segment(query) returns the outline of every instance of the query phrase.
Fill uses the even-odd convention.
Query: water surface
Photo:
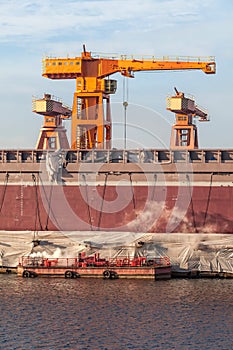
[[[167,281],[126,280],[79,279],[69,280],[58,278],[47,278],[25,279],[14,276],[0,275],[1,316],[0,321],[0,349],[43,349],[54,350],[61,349],[94,350],[103,349],[107,350],[136,349],[140,350],[167,349],[208,349],[229,350],[233,348],[233,280],[211,279],[190,280],[186,279],[174,279]]]

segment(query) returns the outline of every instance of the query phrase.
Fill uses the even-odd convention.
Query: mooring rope
[[[100,226],[102,218],[103,207],[105,198],[105,195],[107,183],[108,174],[106,172],[105,177],[104,187],[103,194],[101,204],[100,213],[98,223],[98,230],[100,230]]]
[[[203,226],[205,226],[207,216],[210,202],[212,187],[213,173],[211,173],[210,182],[208,194],[206,208],[204,217]]]
[[[0,215],[3,207],[3,206],[5,198],[7,186],[8,184],[9,175],[10,174],[6,173],[4,184],[4,187],[1,201],[0,210]]]
[[[35,174],[32,174],[32,177],[35,189],[36,205],[36,211],[35,220],[34,229],[36,232],[37,228],[37,220],[38,218],[40,229],[41,230],[42,230],[42,226],[40,214],[39,202],[38,193],[38,187]]]
[[[92,232],[92,230],[93,230],[91,217],[91,213],[90,208],[88,194],[88,187],[85,175],[83,173],[82,177],[84,181],[85,187],[85,191],[86,201],[88,213],[89,220],[89,224]]]
[[[198,233],[198,230],[196,224],[195,218],[195,214],[194,210],[192,197],[191,186],[189,175],[187,173],[186,177],[188,184],[189,191],[190,197],[191,210],[192,214],[193,222],[193,226],[195,230],[195,233]]]

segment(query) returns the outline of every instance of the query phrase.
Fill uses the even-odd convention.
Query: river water
[[[47,278],[25,279],[10,275],[0,275],[0,296],[1,300],[0,329],[0,349],[8,350],[19,349],[38,349],[55,350],[59,349],[96,350],[115,350],[136,349],[140,350],[167,349],[194,349],[229,350],[233,348],[233,280],[227,279],[174,279],[166,281],[128,280],[77,279],[69,280],[54,278]]]

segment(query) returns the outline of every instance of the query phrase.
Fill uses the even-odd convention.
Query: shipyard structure
[[[65,105],[58,99],[49,94],[33,99],[33,112],[43,116],[44,120],[35,149],[29,150],[0,150],[0,266],[17,266],[19,256],[28,256],[50,258],[75,257],[84,253],[88,256],[99,253],[103,259],[123,258],[130,259],[137,257],[157,258],[167,256],[170,260],[174,272],[187,274],[202,273],[229,275],[233,274],[233,150],[223,149],[199,149],[197,126],[193,119],[208,122],[208,112],[197,105],[194,99],[175,89],[175,94],[167,98],[167,109],[175,114],[175,122],[172,128],[170,149],[113,149],[111,145],[112,126],[110,104],[110,95],[115,93],[118,82],[108,77],[118,72],[129,79],[138,71],[169,70],[200,70],[207,74],[215,74],[215,61],[213,57],[136,57],[130,56],[110,57],[94,56],[84,48],[81,56],[72,58],[44,58],[43,63],[43,76],[52,79],[76,79],[76,85],[72,109]],[[63,119],[71,119],[71,142],[67,137]],[[127,100],[123,107],[127,109]]]

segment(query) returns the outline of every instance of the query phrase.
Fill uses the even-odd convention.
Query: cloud
[[[216,0],[195,1],[177,0],[147,0],[143,1],[135,0],[104,0],[100,1],[86,0],[75,1],[67,0],[61,0],[54,2],[54,0],[41,1],[37,0],[2,0],[0,10],[0,44],[10,44],[40,53],[42,47],[45,54],[64,55],[68,53],[72,56],[80,52],[82,43],[87,43],[87,49],[94,51],[100,51],[118,53],[139,53],[166,55],[170,54],[191,55],[195,52],[200,55],[215,55],[216,37],[227,42],[232,47],[231,41],[232,30],[224,30],[232,26],[232,11],[226,12]],[[221,25],[215,25],[217,20]]]
[[[51,0],[47,1],[1,0],[0,29],[0,40],[3,41],[9,40],[16,41],[21,37],[28,38],[34,37],[38,40],[48,39],[52,37],[56,38],[60,36],[65,36],[69,33],[84,34],[86,30],[96,29],[100,28],[108,30],[108,35],[118,23],[120,30],[126,29],[128,31],[132,30],[139,31],[149,31],[173,25],[178,22],[197,21],[201,19],[203,6],[202,1],[188,2],[184,0],[171,0],[159,1],[147,0],[143,2],[136,0],[130,0],[126,1],[122,0],[85,1],[78,1],[62,0],[55,2]],[[212,0],[207,0],[204,4],[211,4]]]

